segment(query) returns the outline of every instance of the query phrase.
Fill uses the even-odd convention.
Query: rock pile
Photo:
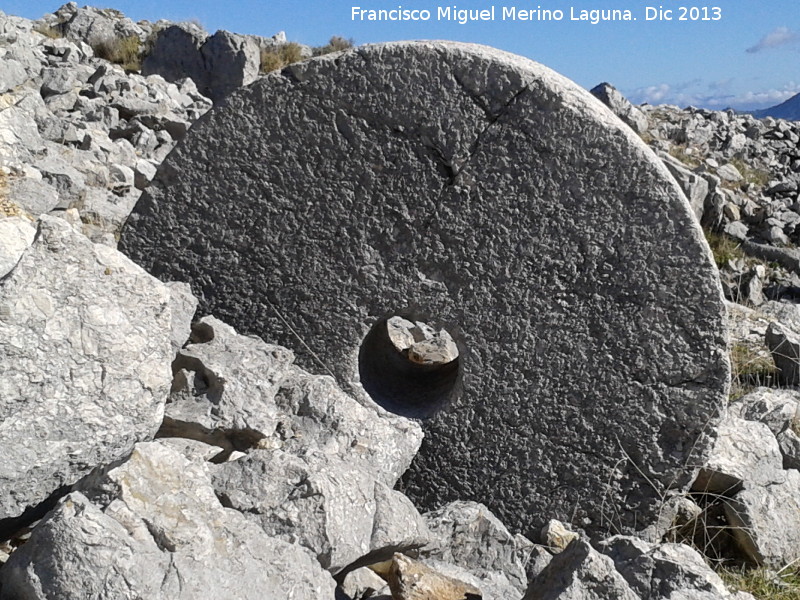
[[[38,31],[48,31],[47,19],[37,23],[0,14],[0,50],[4,54],[1,80],[2,108],[0,115],[0,163],[6,175],[9,196],[21,211],[31,216],[77,208],[87,234],[95,240],[114,246],[122,225],[141,192],[154,175],[157,166],[194,121],[211,107],[210,100],[200,94],[190,78],[170,84],[158,76],[141,77],[97,57],[90,43],[111,33],[145,32],[128,20],[106,17],[95,9],[81,9],[69,14],[69,4],[56,13],[55,19],[73,18],[64,22],[65,37],[48,37]]]
[[[5,450],[0,476],[0,599],[79,598],[415,600],[633,598],[752,598],[728,590],[704,558],[781,569],[800,558],[800,394],[797,390],[800,314],[788,290],[797,274],[790,251],[749,221],[744,246],[785,261],[783,271],[746,256],[729,260],[755,275],[740,285],[751,307],[728,303],[734,381],[733,399],[719,423],[703,422],[709,441],[706,455],[692,454],[682,477],[691,485],[670,490],[659,502],[660,517],[638,536],[610,535],[544,506],[527,536],[509,529],[484,504],[462,498],[421,514],[397,482],[416,458],[429,422],[394,414],[362,394],[336,385],[343,363],[302,361],[310,348],[291,336],[293,350],[238,331],[212,315],[193,321],[198,301],[186,283],[160,282],[116,250],[113,237],[159,162],[209,104],[192,81],[131,74],[96,56],[92,46],[112,35],[145,40],[173,24],[133,23],[117,12],[69,5],[36,23],[0,14],[0,104],[0,365],[0,439]],[[749,120],[732,114],[625,105],[624,98],[607,89],[604,96],[653,145],[684,162],[667,164],[708,226],[723,229],[739,220],[707,210],[709,196],[745,196],[761,208],[798,197],[790,191],[757,194],[758,186],[713,185],[726,171],[718,140]],[[490,363],[489,355],[469,344],[469,328],[430,327],[438,320],[410,312],[381,320],[377,333],[417,368]],[[603,121],[625,145],[635,142],[578,93],[561,94],[530,86],[510,101],[480,102],[507,57],[486,60],[486,80],[459,78],[464,112],[505,117],[536,88],[549,114],[573,105]],[[772,181],[796,180],[785,166],[796,124],[754,121],[765,149],[746,142],[738,172],[764,168]],[[481,179],[470,178],[470,155],[448,154],[442,131],[391,129],[397,140],[377,146],[397,153],[414,135],[424,140],[418,160],[452,169],[453,187],[477,193]],[[421,268],[406,274],[432,297],[449,291],[441,272]],[[335,121],[339,137],[356,146],[370,141],[346,114]],[[377,281],[393,266],[378,253],[355,278]],[[669,201],[659,218],[686,227],[687,204]],[[686,165],[696,148],[706,148],[719,167]],[[681,282],[659,273],[657,293],[669,295]],[[297,85],[330,61],[293,69]],[[575,482],[575,489],[607,498],[607,489],[591,490],[590,478]],[[288,329],[296,315],[282,312],[281,296],[269,297]],[[384,101],[369,117],[369,131],[393,105]],[[203,280],[201,304],[207,306],[216,290],[211,280]],[[779,272],[782,303],[767,298]],[[439,224],[418,222],[429,243]],[[445,449],[477,448],[474,436]],[[180,185],[165,167],[158,184]],[[301,285],[288,270],[281,273],[283,286]],[[507,341],[508,350],[525,351],[523,338]],[[505,148],[490,127],[480,137]],[[494,380],[511,385],[516,378],[498,370]],[[540,318],[564,313],[551,306],[535,314]],[[666,187],[666,172],[644,161]],[[490,222],[477,219],[468,231],[481,232]],[[480,60],[472,55],[469,73],[479,73]],[[590,257],[589,247],[577,247],[575,256]],[[480,418],[480,405],[474,404],[469,418]],[[50,27],[67,38],[45,36]],[[310,97],[308,111],[324,99]],[[567,217],[553,212],[549,224]],[[645,335],[633,347],[647,348]],[[613,508],[631,511],[624,500]]]

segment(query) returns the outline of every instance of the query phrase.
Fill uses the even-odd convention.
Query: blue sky
[[[672,1],[597,0],[544,0],[527,3],[510,1],[484,2],[469,0],[461,2],[362,0],[237,0],[99,0],[95,5],[116,8],[135,20],[198,20],[211,32],[218,29],[269,36],[283,29],[290,40],[322,46],[331,35],[340,35],[362,43],[410,39],[448,39],[486,44],[532,58],[562,73],[586,88],[608,80],[635,102],[668,103],[708,107],[750,109],[773,105],[800,91],[800,0],[712,0],[708,4]],[[430,21],[378,22],[352,20],[353,5],[365,9],[415,9],[431,11]],[[35,19],[58,8],[59,3],[41,0],[0,0],[0,11]],[[438,8],[483,9],[495,5],[495,20],[463,24],[437,19]],[[502,21],[503,6],[524,9],[563,10],[562,21]],[[578,17],[581,10],[602,9],[630,10],[636,21],[599,22],[571,21],[571,9]],[[719,7],[722,19],[711,21],[679,21],[680,7]],[[673,11],[674,20],[646,20],[646,6]]]

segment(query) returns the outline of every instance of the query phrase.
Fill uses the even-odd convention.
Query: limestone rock
[[[33,243],[36,232],[35,228],[28,219],[21,217],[0,218],[0,279],[12,271],[27,248]]]
[[[534,545],[521,535],[512,535],[502,523],[483,505],[472,502],[453,502],[442,508],[423,515],[433,535],[433,543],[422,551],[425,557],[453,564],[465,569],[480,579],[506,579],[506,596],[521,595],[527,586],[526,564]]]
[[[541,537],[543,543],[547,546],[549,550],[555,554],[559,553],[565,549],[573,540],[579,539],[579,534],[569,530],[558,520],[552,519],[543,527]]]
[[[398,553],[394,555],[388,573],[388,580],[393,600],[481,600],[481,591],[472,585],[441,574],[420,562],[416,561]]]
[[[614,563],[610,558],[599,553],[585,540],[575,540],[562,552],[557,555],[539,575],[531,581],[523,600],[603,600],[612,598],[622,600],[639,600],[639,597],[615,568]]]
[[[293,353],[284,348],[268,344],[257,338],[240,335],[231,327],[212,317],[204,317],[193,329],[193,342],[180,351],[174,365],[176,375],[166,413],[164,435],[192,437],[232,450],[244,450],[255,445],[266,448],[281,448],[290,453],[301,454],[311,450],[337,455],[375,475],[377,479],[392,487],[408,466],[421,442],[422,435],[419,425],[407,419],[379,412],[374,408],[362,406],[342,392],[329,377],[314,376],[292,366]]]
[[[171,332],[171,342],[174,355],[182,348],[189,338],[191,330],[191,324],[199,301],[193,296],[190,285],[180,282],[170,282],[166,284],[170,294]]]
[[[766,486],[748,485],[733,498],[725,503],[725,513],[733,533],[741,549],[755,564],[777,569],[800,559],[800,472],[794,469],[781,471],[781,479]]]
[[[514,531],[536,533],[549,518],[573,519],[588,531],[601,532],[608,502],[623,504],[621,529],[644,527],[657,516],[660,495],[641,474],[662,487],[688,485],[687,459],[701,460],[708,447],[702,429],[718,418],[727,394],[728,370],[721,289],[705,240],[676,182],[640,139],[587,92],[536,63],[498,51],[454,43],[420,42],[367,46],[294,65],[235,92],[194,128],[163,165],[128,221],[121,242],[123,249],[160,278],[205,286],[213,268],[214,293],[203,296],[200,311],[223,318],[238,329],[292,348],[305,369],[326,367],[346,393],[379,403],[391,386],[395,413],[424,416],[425,441],[405,479],[405,491],[419,507],[437,507],[455,499],[481,501]],[[466,350],[453,368],[430,377],[396,371],[385,362],[385,322],[393,315],[443,328]]]
[[[256,42],[250,37],[231,33],[221,29],[208,39],[201,48],[201,53],[207,72],[207,77],[205,81],[206,89],[200,88],[201,92],[208,96],[216,102],[224,98],[235,89],[253,82],[259,74],[260,64],[260,51]]]
[[[732,495],[744,485],[748,487],[760,487],[772,485],[782,479],[782,456],[777,441],[767,425],[734,417],[728,417],[715,428],[716,441],[711,453],[703,465],[693,487],[696,492],[707,492],[725,495]]]
[[[661,152],[660,156],[686,195],[697,219],[701,221],[704,213],[705,201],[709,191],[709,185],[706,179],[700,175],[689,170],[681,163],[667,154]]]
[[[779,389],[760,387],[748,393],[731,405],[729,414],[751,421],[759,421],[767,425],[772,433],[776,436],[791,426],[798,414],[798,408],[800,404],[800,392],[792,389]]]
[[[341,586],[341,591],[350,599],[391,600],[391,592],[385,580],[368,567],[362,567],[351,572],[346,576]]]
[[[395,551],[416,549],[428,542],[428,533],[424,522],[410,503],[365,472],[337,458],[310,454],[301,458],[276,450],[255,450],[244,458],[215,467],[213,481],[216,492],[226,506],[236,509],[255,522],[270,536],[297,542],[312,551],[322,566],[335,574],[368,554],[372,560],[358,561],[368,564],[389,559]]]
[[[10,275],[0,282],[0,364],[5,365],[0,375],[0,443],[6,449],[0,475],[0,520],[19,516],[26,508],[38,505],[61,487],[72,484],[96,466],[125,457],[137,441],[151,438],[160,425],[171,378],[169,295],[164,286],[118,252],[90,242],[60,218],[42,216],[37,237]]]
[[[0,573],[0,598],[84,598],[91,600],[105,598],[141,598],[191,600],[211,597],[220,599],[293,598],[300,600],[334,600],[334,582],[302,547],[268,537],[236,512],[222,507],[213,493],[204,463],[191,463],[160,443],[139,444],[127,462],[103,472],[98,472],[81,484],[83,493],[72,493],[34,530],[30,540],[15,553]]]
[[[694,600],[717,600],[734,597],[717,574],[708,565],[700,554],[688,545],[672,543],[652,544],[637,538],[622,536],[615,536],[601,543],[601,551],[612,558],[617,569],[636,593],[643,599],[690,598]]]
[[[765,341],[772,354],[773,359],[780,372],[782,380],[791,385],[800,384],[800,335],[778,323],[771,323],[767,329]]]
[[[200,49],[208,37],[208,33],[201,28],[191,23],[172,25],[164,28],[156,33],[152,50],[142,63],[142,75],[158,74],[168,81],[175,82],[189,76],[200,86],[205,85],[206,76],[205,68]]]
[[[386,324],[389,337],[395,347],[411,361],[418,364],[437,365],[450,363],[458,358],[458,348],[449,333],[444,329],[437,331],[421,321],[414,323],[398,316],[389,319]]]
[[[593,88],[590,92],[610,108],[612,112],[620,118],[635,131],[640,134],[646,132],[648,125],[648,119],[641,111],[630,103],[618,90],[608,83],[601,83]]]

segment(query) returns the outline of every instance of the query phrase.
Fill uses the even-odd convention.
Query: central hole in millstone
[[[375,402],[390,412],[413,418],[428,418],[454,400],[460,387],[461,365],[457,343],[447,330],[430,326],[430,320],[423,320],[410,314],[397,313],[381,319],[372,327],[362,343],[359,353],[359,372],[362,386]]]

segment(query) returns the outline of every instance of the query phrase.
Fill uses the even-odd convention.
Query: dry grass
[[[771,173],[767,170],[752,167],[742,160],[740,159],[734,159],[729,162],[741,173],[744,182],[748,183],[761,188],[765,187],[771,179]]]
[[[290,64],[301,61],[303,58],[301,48],[297,43],[288,43],[279,47],[261,50],[261,64],[260,69],[261,73],[267,73],[284,68]]]
[[[319,56],[335,52],[346,50],[354,46],[354,39],[348,39],[338,36],[332,36],[327,45],[319,47],[313,49],[313,56]]]
[[[93,49],[96,56],[122,66],[127,71],[140,71],[142,58],[142,45],[140,39],[136,36],[129,36],[122,38],[114,38],[103,40],[93,45]]]
[[[777,575],[764,569],[729,569],[725,568],[717,571],[729,589],[736,591],[740,590],[751,593],[757,600],[800,600],[800,576],[797,572],[783,573]]]
[[[716,265],[720,268],[726,267],[729,261],[737,259],[745,259],[748,257],[741,248],[739,242],[726,235],[707,230],[704,230],[706,239],[711,249]]]
[[[677,144],[670,147],[669,154],[691,169],[697,168],[701,163],[695,154],[689,151],[689,148],[684,144]]]

